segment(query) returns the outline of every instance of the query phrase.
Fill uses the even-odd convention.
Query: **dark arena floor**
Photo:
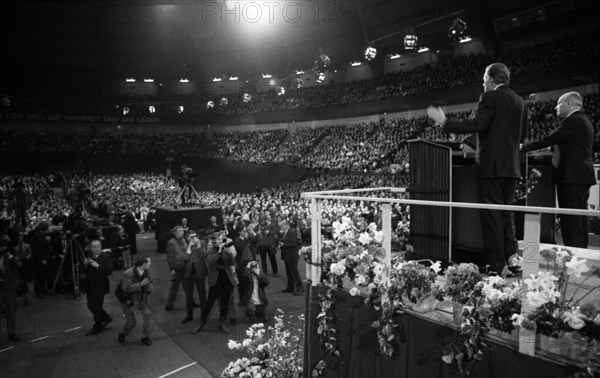
[[[200,313],[199,308],[194,308],[194,321],[186,324],[180,324],[185,315],[185,297],[181,287],[176,302],[177,311],[165,312],[164,307],[170,284],[166,255],[156,253],[156,244],[153,233],[138,234],[138,252],[152,257],[151,271],[154,281],[154,290],[148,301],[152,309],[151,332],[152,346],[148,347],[140,342],[141,320],[138,314],[138,324],[123,344],[117,344],[117,337],[126,320],[113,293],[124,271],[116,271],[110,276],[111,293],[106,295],[104,307],[113,320],[102,333],[91,336],[84,336],[93,323],[92,316],[86,305],[85,295],[76,300],[66,298],[65,294],[55,294],[43,299],[31,298],[28,305],[24,305],[22,299],[17,300],[17,335],[23,339],[17,343],[8,341],[6,334],[0,332],[0,377],[188,377],[219,377],[222,371],[237,353],[228,349],[227,344],[230,339],[240,341],[245,337],[245,332],[250,323],[245,314],[237,310],[237,325],[228,325],[232,333],[224,334],[218,328],[218,316],[217,305],[213,308],[208,324],[201,333],[192,336],[191,331],[197,326]],[[270,303],[268,311],[272,316],[279,308],[289,315],[304,313],[304,297],[280,292],[285,288],[286,276],[282,274],[276,278],[269,272],[270,285],[265,290]],[[278,258],[279,272],[285,272],[283,262]],[[300,263],[301,274],[304,279],[304,266]],[[4,318],[1,329],[5,329]]]

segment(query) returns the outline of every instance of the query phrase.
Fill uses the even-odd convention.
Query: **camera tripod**
[[[200,196],[194,187],[193,184],[189,183],[184,185],[178,194],[178,198],[182,198],[182,204],[186,203],[186,198],[187,197],[183,196],[187,188],[187,192],[189,196],[187,200],[190,200],[195,194],[196,199],[200,201]]]
[[[52,290],[56,293],[56,288],[60,277],[63,273],[63,267],[66,260],[70,258],[72,278],[73,280],[73,298],[66,297],[69,299],[77,299],[80,295],[80,274],[79,270],[81,261],[85,260],[85,256],[81,247],[76,239],[71,237],[67,240],[62,240],[62,243],[64,252],[56,274]]]

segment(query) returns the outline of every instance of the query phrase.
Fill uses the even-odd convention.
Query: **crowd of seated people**
[[[337,170],[347,172],[378,172],[389,169],[390,165],[406,166],[408,162],[406,141],[416,138],[445,141],[463,141],[466,136],[450,134],[435,126],[426,117],[402,118],[386,118],[382,117],[378,122],[370,122],[312,127],[298,127],[291,130],[283,129],[236,132],[216,132],[208,137],[199,133],[169,133],[113,136],[109,134],[40,134],[0,131],[0,151],[121,153],[134,154],[142,153],[169,156],[193,156],[259,163],[275,163],[315,169]],[[527,141],[541,138],[554,130],[559,122],[554,108],[557,100],[527,101],[529,120]],[[600,133],[600,109],[597,92],[584,96],[583,109],[596,129],[597,146]],[[472,110],[448,114],[452,117],[466,118],[472,116]]]
[[[172,100],[178,104],[183,104],[186,110],[182,116],[195,115],[209,113],[246,114],[294,109],[308,109],[349,104],[378,99],[428,92],[436,89],[457,87],[481,79],[485,66],[495,61],[501,61],[510,68],[513,76],[598,55],[597,31],[586,31],[533,44],[514,48],[506,48],[495,56],[472,53],[455,57],[440,57],[435,65],[424,64],[410,71],[403,71],[368,80],[346,83],[334,83],[296,89],[295,85],[287,86],[285,95],[279,96],[278,87],[263,91],[243,89],[238,93],[210,98],[215,106],[208,108],[206,100],[184,98],[174,95]],[[112,114],[116,111],[113,103],[102,105],[100,101],[81,101],[77,105],[72,98],[59,98],[53,97],[50,101],[47,96],[22,103],[15,100],[12,110],[18,112],[56,114]],[[157,115],[173,115],[177,114],[177,106],[157,107]],[[242,100],[242,94],[247,91],[253,96],[248,102]],[[221,97],[227,98],[229,104],[221,105]],[[364,96],[375,88],[375,95]],[[169,100],[161,96],[161,101]],[[147,107],[141,108],[145,112]]]

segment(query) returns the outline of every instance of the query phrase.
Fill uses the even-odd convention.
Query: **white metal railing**
[[[340,200],[373,202],[382,203],[382,229],[384,237],[382,245],[386,253],[383,263],[387,269],[384,269],[388,280],[391,267],[391,240],[392,236],[391,221],[391,204],[396,203],[410,205],[435,206],[453,208],[500,210],[525,213],[524,226],[523,278],[538,273],[539,267],[540,227],[541,214],[554,214],[575,215],[591,217],[600,217],[600,211],[576,209],[507,205],[500,205],[475,203],[417,200],[344,195],[345,194],[388,191],[392,193],[406,192],[406,188],[379,187],[373,188],[334,190],[301,193],[301,197],[310,199],[312,250],[312,262],[321,262],[321,213],[320,200]],[[519,352],[533,356],[535,352],[535,333],[520,328],[519,341]],[[322,267],[318,264],[307,264],[306,276],[310,278],[313,286],[319,285]],[[526,299],[527,289],[522,291],[522,313],[526,314],[532,311]]]

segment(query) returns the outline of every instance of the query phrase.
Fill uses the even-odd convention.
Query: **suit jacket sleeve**
[[[444,128],[446,132],[460,133],[464,134],[478,132],[488,129],[492,124],[496,110],[493,96],[495,91],[487,92],[482,94],[474,119],[447,119]]]
[[[98,270],[108,276],[112,274],[113,270],[113,265],[112,258],[103,253],[100,256],[98,263],[99,265]]]
[[[574,119],[570,117],[566,117],[563,121],[558,128],[549,135],[541,140],[528,143],[523,145],[522,150],[524,151],[528,151],[540,149],[558,144],[562,141],[571,137],[576,131],[576,123]]]
[[[282,247],[287,248],[296,248],[298,244],[297,238],[295,233],[290,231],[292,230],[290,228],[282,240]]]

